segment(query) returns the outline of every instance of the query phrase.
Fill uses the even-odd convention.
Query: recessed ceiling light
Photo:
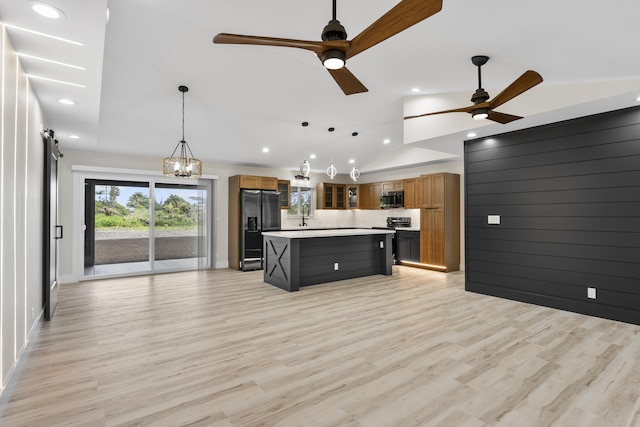
[[[349,162],[351,164],[355,163],[355,160],[354,159],[350,159]]]
[[[419,88],[415,87],[411,89],[411,92],[415,93],[419,93],[422,91]]]
[[[76,103],[76,102],[70,99],[66,98],[58,99],[59,103],[66,105],[75,105]]]
[[[46,3],[38,2],[32,2],[32,8],[35,12],[44,17],[51,19],[59,19],[67,17],[61,10],[56,7]]]
[[[263,149],[262,147],[262,152],[264,153],[268,153],[270,151],[269,148],[265,147]]]
[[[385,144],[389,144],[391,142],[390,139],[384,139],[383,142]]]
[[[79,136],[74,134],[75,135],[69,135],[69,138],[74,139],[80,139],[80,137]]]
[[[465,136],[470,137],[475,137],[478,135],[474,132],[470,132]]]
[[[315,159],[316,157],[316,155],[314,154],[310,154],[310,159]]]

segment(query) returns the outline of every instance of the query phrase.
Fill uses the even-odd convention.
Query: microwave
[[[385,192],[380,192],[380,207],[384,209],[385,208],[393,208],[404,207],[404,191],[389,191]]]

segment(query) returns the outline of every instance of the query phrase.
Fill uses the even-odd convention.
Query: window
[[[305,216],[312,216],[315,209],[314,189],[310,187],[293,187],[292,185],[290,192],[290,205],[286,215],[293,216],[301,216],[303,212]]]

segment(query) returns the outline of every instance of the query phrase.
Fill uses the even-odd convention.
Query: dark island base
[[[391,275],[393,262],[392,253],[391,234],[322,237],[306,238],[291,238],[268,236],[264,236],[264,281],[287,291],[297,291],[300,287],[378,274]]]

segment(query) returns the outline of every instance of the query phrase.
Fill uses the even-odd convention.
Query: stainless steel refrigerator
[[[272,231],[281,229],[281,218],[279,198],[279,192],[275,191],[241,189],[241,218],[242,222],[241,235],[241,255],[240,266],[242,271],[255,270],[263,269],[263,244],[262,231]]]

